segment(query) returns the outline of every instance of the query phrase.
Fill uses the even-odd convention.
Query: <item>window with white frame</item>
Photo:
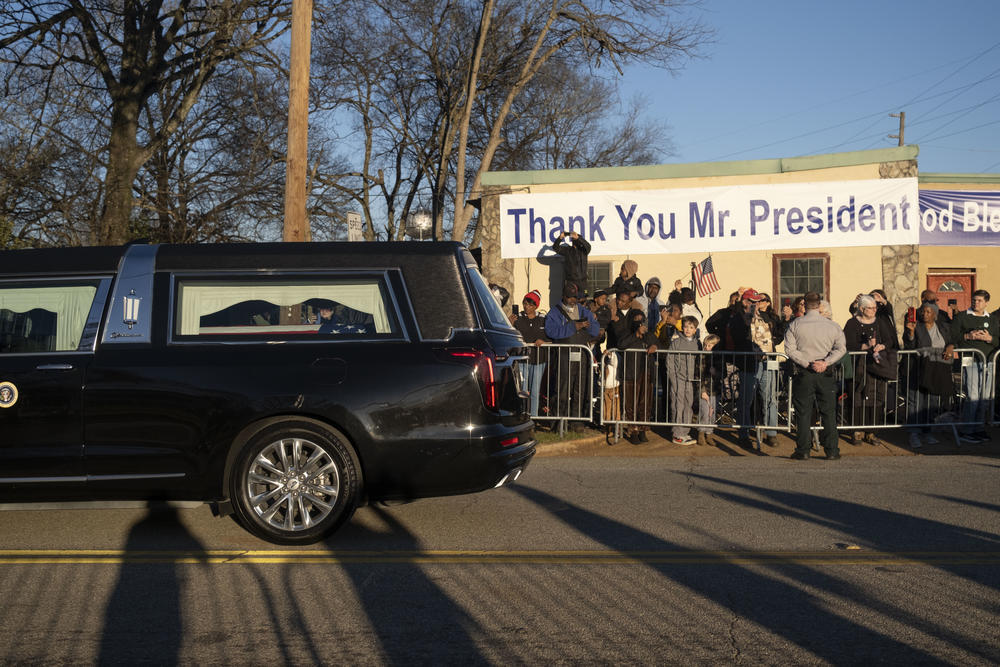
[[[829,278],[830,274],[829,255],[825,253],[800,253],[796,254],[774,254],[773,259],[774,294],[772,303],[778,308],[809,292],[816,292],[824,299],[829,299]]]

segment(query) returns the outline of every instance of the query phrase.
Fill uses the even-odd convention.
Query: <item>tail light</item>
[[[495,411],[498,407],[498,389],[495,374],[494,360],[490,355],[480,350],[470,349],[452,349],[443,350],[451,358],[465,362],[472,366],[478,381],[484,404],[488,408]]]

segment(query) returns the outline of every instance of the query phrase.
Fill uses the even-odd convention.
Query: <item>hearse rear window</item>
[[[0,285],[0,353],[26,353],[79,351],[98,288],[100,280],[41,284],[24,283]]]
[[[263,336],[270,340],[287,338],[315,340],[316,335],[331,338],[360,338],[397,337],[401,332],[381,277],[317,279],[257,277],[234,279],[177,279],[174,337],[184,338],[245,340]]]

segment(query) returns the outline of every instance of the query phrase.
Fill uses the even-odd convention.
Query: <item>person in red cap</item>
[[[537,313],[541,300],[541,293],[537,290],[533,290],[524,296],[522,303],[522,311],[513,322],[514,326],[521,334],[528,346],[528,358],[527,363],[518,365],[522,372],[523,386],[528,387],[531,415],[536,418],[538,414],[541,384],[546,365],[544,355],[540,354],[539,346],[551,342],[545,332],[545,318]]]
[[[747,288],[742,293],[739,301],[732,305],[720,323],[718,331],[721,340],[720,349],[741,354],[734,355],[733,362],[740,374],[739,393],[736,409],[740,428],[739,437],[740,443],[745,446],[750,445],[749,430],[758,423],[755,412],[760,412],[763,423],[769,426],[777,426],[777,395],[778,381],[776,369],[769,369],[763,354],[774,352],[777,344],[783,340],[783,332],[776,318],[767,317],[757,306],[765,299],[763,295],[753,288]],[[764,430],[764,442],[770,446],[777,445],[776,430]]]

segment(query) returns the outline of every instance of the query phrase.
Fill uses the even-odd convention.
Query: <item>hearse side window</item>
[[[80,281],[38,284],[24,283],[0,285],[0,354],[15,353],[59,352],[79,351],[100,280]]]
[[[491,328],[511,329],[512,327],[503,310],[491,291],[487,282],[475,265],[468,265],[467,269],[476,298],[480,305],[480,309]]]
[[[245,340],[249,337],[264,336],[268,339],[314,339],[317,335],[334,338],[353,337],[394,337],[401,334],[381,277],[360,278],[293,278],[256,277],[252,278],[224,279],[183,278],[177,280],[174,334],[178,337]]]

